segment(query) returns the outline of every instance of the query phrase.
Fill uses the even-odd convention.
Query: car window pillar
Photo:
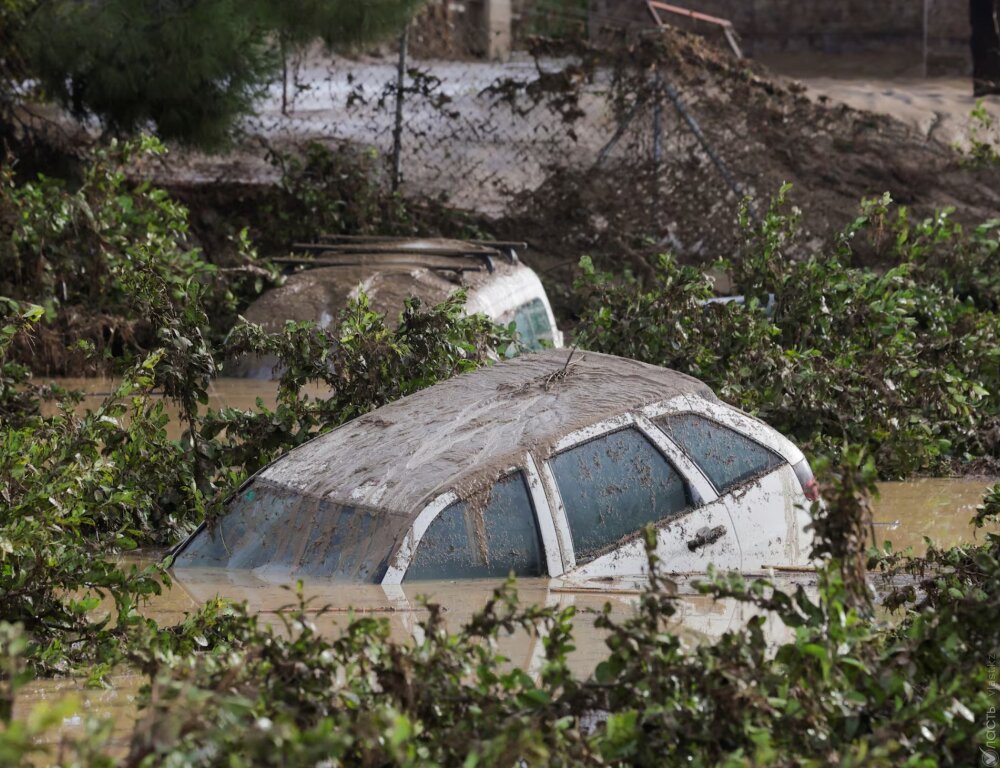
[[[688,484],[693,497],[692,501],[695,508],[715,501],[718,497],[718,493],[710,481],[698,466],[691,461],[681,448],[668,437],[665,433],[649,420],[643,416],[635,416],[635,424],[639,429],[674,466]]]
[[[542,474],[532,456],[527,454],[524,471],[545,555],[548,576],[555,577],[562,575],[567,567],[564,561],[564,555],[559,534],[557,530],[556,516],[550,506]]]
[[[563,573],[572,570],[576,564],[575,551],[569,526],[567,514],[553,474],[547,460],[541,464],[540,473],[545,494],[550,503],[548,504],[562,559]]]

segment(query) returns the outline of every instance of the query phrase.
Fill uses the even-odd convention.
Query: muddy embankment
[[[756,200],[751,213],[760,217],[782,183],[793,184],[789,200],[801,210],[801,253],[818,251],[857,216],[860,199],[888,192],[918,218],[952,206],[959,221],[976,224],[1000,214],[1000,172],[968,166],[955,146],[968,138],[972,87],[955,81],[869,81],[864,78],[793,80],[752,61],[740,61],[694,37],[671,31],[661,40],[624,44],[599,53],[582,45],[537,49],[505,65],[491,63],[415,61],[423,73],[440,79],[432,95],[407,95],[402,188],[406,213],[373,199],[372,179],[384,183],[388,115],[337,102],[338,78],[349,78],[356,94],[387,77],[387,61],[316,61],[305,66],[301,80],[334,78],[327,92],[308,91],[283,115],[274,92],[264,102],[243,149],[230,157],[207,159],[178,153],[158,175],[171,191],[191,207],[193,230],[209,249],[224,244],[220,234],[248,226],[265,253],[286,250],[297,228],[303,237],[312,232],[308,207],[275,225],[275,167],[261,162],[260,143],[292,152],[306,141],[319,140],[330,146],[377,147],[383,156],[368,167],[365,184],[346,178],[324,181],[323,196],[342,195],[342,229],[462,237],[472,230],[529,242],[525,261],[540,271],[563,316],[573,312],[572,279],[579,256],[590,253],[601,267],[647,273],[657,254],[669,250],[691,264],[736,254],[741,244],[737,213],[744,194]],[[856,243],[853,257],[857,263],[877,267],[884,256]]]
[[[536,265],[545,271],[557,294],[582,253],[590,253],[605,267],[621,266],[642,274],[658,253],[668,249],[688,263],[704,263],[738,254],[741,242],[737,216],[741,194],[756,200],[751,214],[762,218],[769,198],[786,181],[793,185],[788,199],[801,210],[801,255],[822,251],[858,214],[860,200],[888,193],[918,220],[950,207],[956,220],[972,226],[1000,215],[1000,175],[995,167],[969,167],[960,149],[969,132],[969,113],[975,102],[953,80],[942,84],[820,80],[804,84],[754,65],[738,66],[715,52],[693,45],[685,51],[686,59],[673,73],[682,105],[697,122],[736,190],[731,189],[721,170],[688,135],[655,171],[640,163],[620,162],[617,166],[558,169],[545,184],[525,196],[519,209],[495,224],[502,237],[523,236],[535,245]],[[886,256],[855,242],[853,257],[856,266],[887,266]],[[564,311],[572,307],[572,296],[563,295],[558,303]],[[1000,113],[999,105],[986,105],[991,114]]]

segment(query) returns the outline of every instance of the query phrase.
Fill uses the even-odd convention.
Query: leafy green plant
[[[69,661],[97,660],[118,644],[127,628],[136,621],[135,607],[143,597],[160,592],[158,569],[120,566],[114,553],[136,547],[135,538],[144,535],[133,527],[140,522],[150,529],[160,522],[155,517],[161,475],[147,467],[178,460],[177,448],[163,440],[163,412],[145,410],[136,394],[152,386],[152,369],[148,364],[137,369],[120,384],[114,396],[100,408],[79,420],[68,411],[50,418],[35,416],[0,425],[0,582],[0,616],[24,626],[33,664],[42,669],[66,671]],[[0,367],[11,338],[7,324],[0,342]],[[39,311],[28,309],[21,317],[38,317]],[[97,610],[106,599],[109,603],[102,612]]]
[[[1000,165],[1000,153],[997,148],[1000,144],[1000,137],[991,134],[995,133],[993,126],[994,120],[987,110],[984,99],[979,98],[970,113],[970,120],[966,140],[969,148],[963,149],[960,145],[956,148],[962,156],[961,165],[972,168],[988,168]]]
[[[219,466],[245,473],[252,472],[283,451],[298,445],[322,430],[332,428],[379,406],[447,378],[503,357],[515,345],[514,330],[495,324],[482,315],[467,316],[464,312],[465,293],[457,292],[439,305],[425,309],[415,297],[407,300],[398,324],[393,327],[385,316],[372,310],[364,293],[343,309],[337,324],[327,331],[309,323],[288,323],[280,334],[268,334],[252,324],[238,325],[229,341],[228,355],[255,354],[276,356],[280,372],[278,404],[273,411],[260,406],[256,412],[243,412],[233,408],[206,412],[201,421],[200,436]],[[328,389],[326,396],[311,399],[302,395],[302,389],[310,381],[321,381]]]
[[[0,9],[9,28],[0,39],[5,45],[0,78],[0,98],[29,95],[55,100],[79,119],[97,118],[111,131],[135,133],[152,125],[160,137],[214,149],[232,140],[239,119],[249,114],[270,83],[276,80],[287,55],[315,43],[348,48],[398,33],[419,4],[418,0],[375,0],[362,4],[338,0],[291,5],[271,0],[207,0],[179,5],[143,0],[115,0],[83,5],[62,0],[5,0]]]
[[[618,619],[608,605],[595,619],[606,636],[606,652],[591,676],[577,676],[567,663],[573,644],[574,608],[524,606],[509,580],[471,621],[453,633],[446,628],[441,608],[431,604],[417,634],[394,641],[385,619],[357,616],[335,637],[318,632],[315,621],[325,610],[302,597],[270,627],[238,606],[211,604],[173,631],[142,628],[125,656],[151,679],[127,761],[133,765],[180,764],[197,766],[350,764],[369,765],[697,765],[826,765],[834,754],[840,766],[960,764],[976,758],[990,707],[989,664],[1000,636],[995,620],[1000,572],[1000,536],[990,533],[984,543],[915,559],[897,558],[891,567],[921,573],[920,592],[907,585],[894,606],[901,612],[897,624],[880,621],[868,596],[865,575],[832,555],[856,558],[872,472],[857,447],[849,447],[822,477],[829,507],[814,505],[819,551],[830,557],[817,571],[815,590],[733,575],[712,575],[699,586],[704,594],[749,605],[759,612],[714,641],[689,646],[667,628],[678,612],[678,600],[655,554],[655,533],[646,531],[650,581],[632,614]],[[513,632],[530,632],[543,642],[539,666],[531,672],[512,666],[499,650],[499,640]],[[783,630],[765,634],[765,621]]]
[[[288,249],[294,242],[313,241],[326,234],[408,234],[412,227],[411,216],[403,197],[385,190],[385,171],[375,150],[367,152],[343,145],[333,149],[311,140],[292,152],[268,149],[267,160],[281,172],[277,187],[259,204],[257,214],[261,242],[277,250]]]
[[[30,359],[36,370],[67,373],[83,368],[86,358],[72,347],[78,341],[87,341],[98,350],[119,356],[147,352],[155,347],[157,328],[151,323],[128,285],[134,270],[155,272],[170,298],[182,304],[192,283],[202,285],[200,299],[213,321],[213,334],[229,329],[244,298],[259,291],[274,275],[259,264],[245,235],[237,240],[236,265],[222,268],[212,263],[190,241],[186,209],[161,190],[145,182],[131,183],[126,176],[126,166],[141,159],[148,161],[165,151],[156,139],[146,138],[96,150],[75,189],[64,181],[43,177],[19,184],[9,163],[0,168],[0,294],[45,307],[44,323],[37,329],[33,347],[14,350],[21,358]]]
[[[761,222],[747,227],[744,250],[731,267],[738,289],[745,291],[745,304],[703,305],[711,285],[700,272],[664,256],[652,280],[645,285],[630,277],[597,273],[585,258],[577,288],[584,301],[578,333],[581,346],[652,362],[702,378],[724,399],[755,413],[817,454],[833,453],[844,443],[866,444],[884,477],[939,470],[946,462],[996,454],[995,430],[1000,414],[1000,324],[995,305],[998,269],[996,228],[991,221],[967,235],[944,214],[926,222],[911,224],[904,209],[892,220],[888,196],[864,204],[861,216],[847,228],[834,253],[797,261],[787,255],[789,241],[795,237],[796,211],[787,212],[784,187]],[[901,265],[883,272],[847,266],[855,242],[867,237],[881,248],[893,249]],[[774,307],[767,308],[768,294],[775,295]]]
[[[30,676],[25,664],[25,656],[29,649],[29,641],[21,625],[0,621],[0,762],[4,765],[33,765],[50,756],[45,741],[58,734],[67,719],[76,715],[80,710],[80,702],[76,696],[65,697],[53,702],[41,702],[35,705],[26,717],[14,719],[13,706],[19,689],[29,682]],[[105,750],[111,731],[111,723],[88,717],[84,737],[64,740],[60,748],[59,764],[65,766],[79,766],[89,768],[111,768],[113,762]]]

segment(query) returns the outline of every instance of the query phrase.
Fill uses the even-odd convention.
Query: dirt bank
[[[691,133],[678,132],[659,167],[651,167],[646,158],[624,157],[600,166],[555,169],[541,187],[523,196],[518,211],[497,222],[501,237],[526,237],[534,247],[534,267],[544,270],[564,312],[572,312],[572,298],[561,288],[571,281],[572,266],[582,253],[591,253],[606,267],[628,267],[641,274],[657,252],[670,249],[687,261],[701,263],[734,254],[738,246],[736,216],[741,194],[756,197],[758,216],[769,197],[786,181],[794,184],[790,198],[802,211],[805,251],[817,249],[857,216],[859,200],[886,192],[920,218],[951,206],[960,220],[979,223],[1000,214],[1000,172],[960,166],[960,156],[951,145],[966,128],[960,115],[972,108],[972,96],[960,96],[958,83],[924,83],[923,87],[818,81],[814,89],[774,74],[757,64],[741,63],[695,39],[668,35],[664,73],[737,188],[735,192]],[[875,255],[860,252],[859,261],[872,264]]]
[[[280,87],[272,87],[233,155],[211,157],[175,149],[167,160],[138,171],[155,177],[190,207],[192,230],[212,260],[224,259],[233,236],[246,225],[263,255],[285,254],[293,241],[312,238],[325,225],[346,232],[463,237],[482,234],[530,242],[524,260],[540,272],[564,320],[573,316],[572,280],[580,256],[590,253],[601,267],[647,273],[657,254],[670,250],[689,263],[704,263],[734,254],[739,246],[737,211],[743,195],[755,197],[757,214],[784,181],[794,185],[789,199],[802,210],[804,252],[817,249],[856,217],[859,200],[887,192],[920,217],[953,206],[960,221],[980,222],[1000,215],[1000,172],[962,167],[952,144],[963,137],[972,100],[960,81],[868,80],[812,78],[802,84],[674,30],[662,36],[593,50],[582,43],[540,46],[508,63],[417,61],[406,96],[401,189],[407,210],[388,191],[384,167],[391,153],[393,111],[389,88],[396,74],[390,57],[334,60],[316,53],[296,68],[294,97],[283,112]],[[280,186],[279,164],[265,160],[267,147],[289,149],[317,139],[366,161],[339,165],[324,179],[305,167],[295,185]],[[870,264],[874,256],[860,252],[857,259]],[[331,221],[316,223],[317,209]],[[689,117],[705,139],[697,140]]]

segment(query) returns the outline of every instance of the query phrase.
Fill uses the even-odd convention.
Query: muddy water
[[[443,606],[448,627],[457,629],[487,602],[498,582],[431,582],[395,587],[315,582],[305,584],[309,616],[323,633],[335,636],[354,615],[376,616],[387,619],[393,637],[400,641],[421,639],[420,622],[428,615],[422,601],[423,596]],[[973,540],[975,534],[968,522],[991,482],[985,479],[923,479],[880,485],[880,497],[874,506],[878,540],[890,539],[897,550],[911,547],[922,552],[924,535],[945,546]],[[173,588],[146,606],[143,613],[164,624],[175,623],[215,596],[245,602],[265,620],[280,627],[279,611],[295,605],[297,600],[288,585],[261,580],[250,573],[192,569],[178,575]],[[114,725],[113,749],[123,755],[136,722],[139,691],[145,679],[127,671],[114,676],[110,690],[84,690],[77,680],[38,681],[23,691],[18,701],[17,715],[22,718],[37,702],[58,700],[71,693],[80,700],[76,712],[64,722],[64,733],[81,733],[88,714],[112,718]],[[578,674],[587,675],[605,655],[604,634],[593,626],[594,614],[610,603],[614,617],[624,618],[632,612],[638,600],[636,590],[587,591],[548,579],[522,579],[517,586],[523,603],[576,608],[576,650],[571,657],[571,665]],[[754,612],[731,601],[713,601],[705,597],[684,595],[671,628],[690,644],[718,638],[724,631],[744,625]],[[531,672],[538,671],[542,656],[541,638],[523,632],[502,639],[500,649],[514,663]],[[789,639],[788,630],[776,622],[767,622],[764,629],[772,643]]]
[[[208,407],[215,409],[229,407],[244,410],[257,408],[256,402],[258,397],[267,408],[274,408],[279,384],[275,381],[231,378],[217,378],[210,385]],[[75,409],[79,414],[98,408],[105,398],[113,392],[118,383],[115,379],[97,378],[57,378],[35,377],[31,382],[37,385],[55,384],[70,390],[82,392],[85,396]],[[167,428],[170,437],[177,440],[180,436],[183,428],[178,419],[178,410],[175,404],[164,397],[165,410],[172,416]],[[325,390],[320,384],[312,384],[302,389],[303,393],[311,397],[321,396]],[[54,404],[46,404],[44,411],[51,413],[55,411]],[[153,398],[162,397],[154,393]]]
[[[428,615],[423,599],[442,605],[448,629],[457,630],[485,605],[501,582],[487,581],[469,583],[427,582],[399,587],[335,584],[316,581],[305,585],[306,615],[325,636],[336,636],[354,616],[372,616],[386,619],[393,639],[400,642],[419,641],[424,637],[420,624]],[[70,694],[80,703],[53,738],[83,734],[88,714],[113,720],[111,751],[119,757],[125,754],[139,718],[140,689],[146,681],[142,676],[126,671],[112,676],[110,689],[87,690],[76,680],[37,681],[20,692],[14,716],[24,719],[36,703],[58,701]],[[143,612],[163,623],[177,622],[216,596],[246,602],[252,611],[282,632],[280,612],[298,605],[296,595],[285,585],[263,581],[249,573],[190,570],[176,576],[173,588],[147,606]],[[633,612],[638,599],[637,591],[590,592],[563,586],[547,579],[525,579],[518,582],[518,593],[523,603],[575,609],[575,649],[570,658],[570,665],[577,674],[588,675],[606,655],[605,633],[593,626],[595,615],[609,602],[614,616],[622,620]],[[701,596],[684,596],[670,628],[690,644],[702,643],[746,623],[755,612],[733,601],[714,601]],[[520,631],[500,639],[498,651],[531,674],[538,674],[545,654],[540,636]],[[787,631],[774,621],[766,625],[774,642],[788,640]]]
[[[309,616],[322,632],[335,636],[354,615],[385,617],[395,640],[421,639],[420,623],[427,615],[422,596],[442,605],[448,628],[457,629],[487,602],[498,582],[453,583],[429,582],[398,587],[358,586],[316,581],[305,585]],[[923,479],[880,485],[880,498],[874,503],[875,531],[879,543],[889,539],[897,551],[910,547],[922,553],[925,536],[944,546],[973,540],[975,534],[968,522],[991,482],[986,479]],[[250,573],[190,570],[178,575],[174,587],[145,607],[144,613],[164,624],[175,623],[215,596],[246,602],[250,610],[280,627],[279,610],[295,605],[295,596],[284,584],[269,582]],[[520,580],[517,588],[524,603],[576,608],[576,650],[569,660],[576,673],[587,675],[605,655],[604,633],[593,627],[594,614],[609,602],[614,615],[623,618],[632,612],[638,600],[636,590],[589,591],[544,578]],[[79,680],[38,681],[21,692],[16,713],[23,718],[37,702],[57,700],[71,693],[79,699],[78,711],[64,722],[64,732],[80,732],[88,713],[112,718],[114,725],[114,749],[124,753],[136,721],[138,692],[145,679],[126,671],[114,676],[112,689],[86,691]],[[690,643],[704,642],[744,624],[753,615],[751,609],[735,603],[685,595],[679,602],[672,629]],[[275,383],[224,378],[214,383],[210,398],[211,407],[254,408],[258,397],[268,406],[275,404]],[[537,671],[542,660],[541,638],[522,632],[501,640],[501,652],[529,672]],[[61,380],[57,383],[90,393],[81,407],[94,407],[115,382],[108,380]],[[786,640],[787,630],[773,621],[765,625],[773,643]]]
[[[879,483],[880,496],[873,504],[873,515],[876,522],[875,533],[878,544],[889,541],[897,552],[912,547],[917,555],[926,551],[925,536],[941,547],[949,547],[964,543],[977,541],[975,529],[969,523],[986,491],[997,479],[979,478],[956,479],[927,478],[909,481]]]

